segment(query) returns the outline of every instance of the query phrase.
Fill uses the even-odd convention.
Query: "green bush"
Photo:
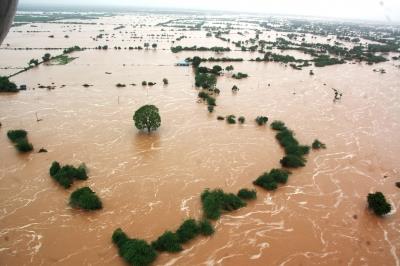
[[[278,186],[277,183],[271,175],[267,172],[266,172],[255,180],[253,183],[253,184],[264,188],[268,190],[276,190]]]
[[[206,189],[201,195],[201,199],[203,207],[203,211],[206,218],[214,220],[218,219],[221,215],[221,211],[231,211],[236,210],[246,205],[247,204],[237,196],[231,193],[228,194],[223,192],[223,190],[219,189],[212,190]]]
[[[26,138],[21,138],[23,139],[18,139],[15,144],[16,149],[20,152],[22,153],[29,152],[33,150],[33,145],[31,143],[30,144]]]
[[[207,100],[206,98],[208,106],[216,106],[216,99],[210,96],[208,96]]]
[[[75,166],[67,165],[61,167],[59,163],[55,161],[52,164],[49,171],[50,175],[54,179],[61,185],[65,188],[67,188],[71,187],[72,183],[73,183],[74,179],[81,180],[85,180],[88,178],[87,173],[87,169],[85,165],[86,164],[82,164],[77,168],[73,167]]]
[[[70,197],[70,205],[74,208],[80,208],[86,210],[95,210],[102,209],[102,203],[99,197],[88,187],[84,187],[79,189],[78,189],[73,192]]]
[[[11,130],[7,132],[7,135],[10,140],[11,141],[15,143],[16,142],[20,139],[24,139],[27,138],[27,131],[23,130]]]
[[[239,123],[241,124],[245,123],[245,117],[241,116],[238,118]]]
[[[61,168],[60,164],[56,161],[54,161],[51,166],[49,170],[50,176],[54,177],[59,171]]]
[[[369,208],[372,209],[374,213],[378,216],[382,216],[390,212],[392,207],[391,206],[386,200],[385,196],[381,192],[377,192],[375,193],[369,193],[367,197],[368,205]]]
[[[136,266],[146,266],[150,264],[156,260],[157,254],[153,247],[143,240],[135,239],[131,239],[120,229],[116,229],[112,235],[112,239],[113,243],[117,246],[119,250],[119,254],[125,261],[131,265]]]
[[[208,220],[205,219],[199,222],[199,230],[200,234],[204,235],[205,236],[209,236],[215,233],[214,229],[212,225]]]
[[[228,124],[236,124],[236,116],[234,115],[230,115],[226,117],[226,120]]]
[[[176,232],[176,234],[180,243],[185,243],[196,237],[200,232],[199,227],[197,223],[194,219],[186,219],[178,229]]]
[[[157,250],[161,252],[165,251],[168,252],[175,253],[183,250],[182,249],[178,236],[177,235],[177,234],[170,231],[166,231],[163,235],[159,236],[157,240],[152,242],[152,247]]]
[[[284,167],[291,168],[295,168],[304,167],[305,165],[306,159],[292,154],[288,154],[280,160],[281,165]]]
[[[274,121],[271,123],[271,127],[273,130],[282,131],[287,130],[287,129],[285,125],[282,121]]]
[[[252,200],[256,199],[257,195],[255,190],[251,190],[247,189],[243,188],[245,189],[240,189],[238,192],[237,196],[242,199],[247,200]]]
[[[262,116],[258,116],[255,120],[258,125],[260,126],[265,125],[268,121],[268,117]]]
[[[312,148],[315,149],[326,149],[326,145],[318,140],[317,138],[312,144]]]
[[[0,92],[17,92],[19,91],[16,84],[12,82],[9,81],[8,77],[0,76]]]

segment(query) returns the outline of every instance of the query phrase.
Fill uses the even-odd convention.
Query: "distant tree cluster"
[[[87,180],[88,178],[87,173],[87,169],[85,165],[86,164],[82,164],[76,168],[74,166],[70,165],[61,166],[57,161],[54,161],[51,166],[49,170],[49,173],[52,178],[62,186],[67,189],[68,188],[70,188],[74,181],[75,180]]]
[[[200,47],[194,46],[190,47],[174,46],[176,47],[171,47],[171,51],[174,53],[177,53],[183,51],[204,51],[223,52],[229,52],[232,50],[228,47],[210,47],[212,48],[204,47]]]
[[[247,76],[249,75],[241,72],[239,72],[237,73],[232,75],[232,78],[237,79],[241,79],[249,77]]]
[[[33,145],[30,143],[29,142],[27,138],[27,131],[23,130],[11,130],[7,132],[7,135],[9,139],[15,146],[15,147],[19,152],[24,153],[29,152],[33,150]]]

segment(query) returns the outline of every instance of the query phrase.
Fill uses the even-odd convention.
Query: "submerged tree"
[[[375,192],[377,193],[372,193],[368,194],[367,199],[368,203],[368,207],[373,210],[376,215],[378,216],[382,216],[390,212],[391,210],[391,206],[386,200],[385,196],[380,192]]]
[[[152,129],[153,130],[157,130],[158,126],[159,128],[161,124],[161,118],[159,114],[159,110],[156,106],[152,105],[145,105],[138,109],[135,113],[133,117],[133,119],[135,122],[135,126],[140,130],[147,129],[148,133],[150,133]]]

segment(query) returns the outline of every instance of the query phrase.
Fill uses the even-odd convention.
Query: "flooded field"
[[[47,33],[28,34],[30,24],[13,28],[0,50],[0,75],[9,75],[15,72],[8,68],[24,68],[31,58],[37,58],[46,52],[56,55],[63,51],[30,50],[13,50],[13,48],[67,48],[74,45],[90,48],[106,44],[111,47],[107,51],[91,49],[73,53],[78,58],[66,65],[42,65],[10,78],[14,83],[27,85],[28,90],[13,94],[0,94],[0,260],[0,265],[125,265],[111,239],[113,231],[120,227],[130,236],[150,241],[154,240],[166,230],[175,230],[185,218],[202,218],[200,195],[205,188],[218,188],[235,193],[242,188],[256,188],[258,198],[241,209],[224,215],[214,224],[216,232],[212,237],[200,237],[184,245],[184,251],[176,254],[161,253],[153,265],[400,265],[400,224],[399,219],[400,195],[395,183],[400,181],[399,155],[400,151],[400,62],[389,61],[375,65],[346,63],[319,68],[311,67],[315,75],[309,75],[309,69],[296,70],[276,62],[251,62],[247,60],[261,56],[256,52],[243,52],[215,37],[205,38],[206,31],[187,31],[181,43],[175,39],[183,34],[172,28],[154,25],[180,17],[176,15],[133,14],[100,18],[92,25],[37,23],[37,28]],[[287,184],[272,192],[253,186],[252,182],[264,172],[280,167],[279,160],[285,155],[269,125],[260,128],[253,120],[260,115],[269,116],[269,121],[282,120],[294,131],[300,143],[310,145],[317,138],[327,145],[327,150],[310,151],[306,167],[294,170]],[[228,72],[218,78],[217,87],[221,90],[214,113],[209,114],[206,105],[198,100],[199,89],[194,86],[194,72],[192,67],[176,67],[176,63],[192,56],[244,58],[244,62],[202,63],[209,67],[234,65],[235,71],[249,74],[248,79],[234,80]],[[64,190],[49,177],[49,167],[53,161],[77,165],[84,162],[89,170],[89,180],[76,182],[70,190]],[[69,195],[74,189],[89,185],[103,201],[103,210],[91,213],[76,210],[68,206]],[[143,104],[154,104],[159,108],[162,121],[161,127],[150,135],[135,129],[132,115]],[[383,218],[376,217],[367,209],[366,195],[381,190],[392,205],[393,211]],[[19,154],[7,137],[7,130],[26,129],[36,151],[26,155]],[[169,47],[179,44],[185,46],[229,46],[233,51],[221,53],[192,51],[172,53]],[[116,46],[137,46],[146,42],[158,42],[157,49],[140,50],[110,49]],[[232,114],[246,117],[246,124],[230,125],[216,118]],[[95,41],[89,37],[99,35],[99,27],[116,36],[106,41]],[[292,56],[308,59],[309,55],[294,51],[286,51]],[[64,38],[66,26],[81,29],[70,33],[68,39]],[[334,88],[343,93],[342,100],[334,102]],[[141,86],[143,80],[157,82],[155,86]],[[38,84],[55,86],[54,90],[40,89]],[[230,90],[236,84],[241,90],[235,94]],[[376,68],[385,68],[385,74],[374,72]],[[130,26],[138,23],[147,25],[137,29]],[[49,153],[36,153],[43,146]],[[150,34],[168,34],[164,39]],[[128,29],[112,30],[120,24]],[[140,38],[131,40],[132,30]],[[170,81],[168,85],[161,84],[164,77]],[[117,83],[127,84],[122,88],[116,88]]]

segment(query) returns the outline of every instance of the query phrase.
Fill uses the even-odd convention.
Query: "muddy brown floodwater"
[[[375,73],[372,66],[349,64],[314,69],[315,75],[309,77],[308,70],[298,71],[276,63],[260,63],[252,62],[234,63],[235,69],[249,74],[250,78],[238,81],[224,75],[218,79],[218,87],[221,91],[214,114],[208,114],[206,105],[197,102],[198,91],[193,86],[194,75],[190,68],[173,66],[175,62],[198,53],[186,52],[173,55],[169,50],[145,51],[87,51],[76,53],[79,58],[65,66],[41,66],[11,79],[19,84],[27,84],[30,89],[16,94],[0,96],[0,265],[125,265],[111,241],[112,232],[120,226],[129,236],[152,241],[166,230],[174,230],[186,217],[201,218],[200,194],[206,188],[219,188],[235,193],[242,187],[253,188],[252,181],[265,171],[278,167],[283,153],[275,139],[275,133],[268,127],[257,127],[253,121],[257,115],[266,115],[272,120],[282,120],[293,130],[301,143],[310,144],[316,137],[327,145],[328,149],[309,153],[307,167],[293,171],[288,184],[271,193],[257,187],[258,199],[240,210],[224,215],[216,224],[216,233],[211,237],[197,239],[184,246],[184,251],[178,254],[161,254],[153,265],[400,265],[399,189],[393,184],[400,179],[399,154],[400,150],[400,72],[391,62],[379,64],[386,69],[386,74]],[[70,164],[86,163],[89,170],[89,180],[76,182],[70,190],[64,190],[49,177],[48,170],[53,160]],[[91,214],[74,210],[67,205],[71,190],[87,185],[97,192],[104,204],[103,210]],[[154,104],[160,108],[162,127],[150,135],[139,133],[134,127],[132,117],[135,110],[145,104]],[[49,153],[19,155],[6,136],[7,129],[27,129],[36,151],[43,146]],[[377,218],[366,209],[366,194],[382,190],[395,209],[385,218]],[[216,120],[217,115],[244,115],[248,121],[243,125],[230,125]],[[333,87],[343,92],[342,100],[333,104]],[[49,85],[53,82],[58,87],[54,90],[37,89],[37,83]],[[155,87],[141,87],[141,80],[158,82]],[[237,94],[232,94],[231,88],[235,83],[241,88]],[[118,82],[139,85],[116,88]],[[162,78],[169,78],[169,86],[162,86]],[[36,123],[35,112],[43,120]],[[88,89],[81,86],[85,83],[93,84]],[[5,42],[14,40],[13,33]]]

